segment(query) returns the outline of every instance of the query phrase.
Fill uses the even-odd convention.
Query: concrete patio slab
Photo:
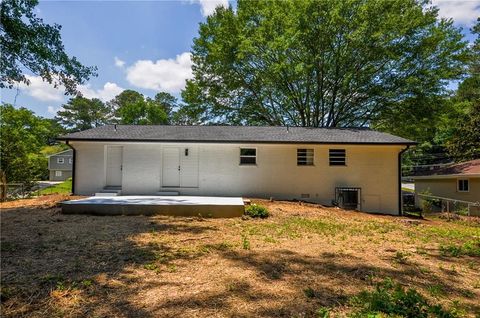
[[[62,213],[69,214],[119,215],[152,215],[193,216],[212,217],[216,218],[237,217],[242,216],[244,212],[244,203],[242,197],[216,197],[194,196],[116,196],[114,197],[91,197],[77,200],[65,201],[61,203]]]

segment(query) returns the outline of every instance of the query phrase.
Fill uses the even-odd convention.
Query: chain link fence
[[[443,197],[426,194],[417,194],[418,201],[418,206],[422,209],[424,213],[438,212],[443,213],[453,213],[461,215],[472,216],[480,216],[480,201],[474,202],[466,201]]]
[[[1,194],[0,200],[2,201],[13,200],[31,197],[32,196],[39,195],[40,188],[34,183],[24,183],[20,182],[18,183],[12,183],[0,184],[1,190]]]

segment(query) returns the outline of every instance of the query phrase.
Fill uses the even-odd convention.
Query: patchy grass
[[[39,195],[60,194],[69,194],[71,193],[72,185],[72,179],[70,178],[63,182],[43,189],[39,191]]]
[[[416,289],[406,289],[398,283],[393,282],[387,278],[384,282],[377,284],[374,290],[366,290],[361,292],[358,296],[352,297],[351,303],[354,307],[351,317],[382,317],[385,315],[388,317],[399,317],[426,318],[430,317],[447,318],[452,318],[460,316],[454,308],[447,310],[440,305],[431,303],[421,294]]]
[[[480,308],[476,301],[480,296],[480,258],[479,253],[480,223],[469,217],[451,221],[430,217],[412,223],[401,217],[379,216],[303,203],[252,200],[257,204],[265,206],[271,214],[268,218],[227,219],[124,216],[105,217],[84,215],[61,215],[56,205],[58,201],[66,199],[66,195],[52,195],[0,204],[1,222],[2,283],[0,291],[2,317],[173,317],[225,317],[241,315],[247,317],[368,317],[407,316],[427,313],[431,316],[454,317],[475,317]]]
[[[476,256],[480,258],[480,238],[476,239],[477,240],[468,241],[464,243],[459,245],[451,244],[444,245],[440,245],[440,251],[441,255],[446,256],[458,257],[462,255]]]

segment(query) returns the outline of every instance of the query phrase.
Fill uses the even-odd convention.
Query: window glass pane
[[[459,191],[469,191],[469,187],[468,180],[458,180],[458,187]]]
[[[64,162],[64,158],[57,158],[57,163],[63,164]]]
[[[243,156],[255,156],[256,154],[256,149],[252,148],[241,148],[240,151],[240,155]]]
[[[240,163],[243,164],[256,164],[256,157],[241,157],[240,159]]]
[[[254,148],[241,148],[240,151],[240,164],[244,164],[249,165],[247,164],[254,165],[256,164],[256,149]]]

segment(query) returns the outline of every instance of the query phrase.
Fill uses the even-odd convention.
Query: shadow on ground
[[[415,264],[401,264],[390,267],[391,261],[373,265],[367,260],[350,255],[322,251],[306,253],[300,247],[276,245],[269,248],[246,250],[224,244],[222,235],[229,231],[240,237],[240,230],[235,227],[235,221],[209,220],[186,218],[131,216],[106,217],[79,215],[61,215],[57,209],[19,208],[1,211],[2,273],[2,312],[5,317],[83,316],[148,317],[203,317],[207,316],[270,317],[313,316],[319,307],[340,307],[346,305],[348,299],[370,284],[374,278],[392,277],[403,285],[426,289],[433,283],[444,286],[446,293],[461,294],[465,292],[459,282],[460,273],[440,277],[433,272],[421,273]]]

